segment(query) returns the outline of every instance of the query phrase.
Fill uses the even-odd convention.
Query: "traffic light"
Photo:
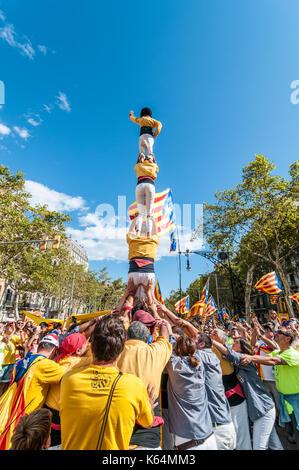
[[[47,244],[48,236],[44,236],[41,238],[44,238],[42,239],[46,241],[40,243],[40,250],[45,251],[47,248]]]
[[[53,243],[52,247],[53,249],[57,249],[59,248],[60,240],[61,236],[59,235],[55,235],[54,237],[55,241]]]

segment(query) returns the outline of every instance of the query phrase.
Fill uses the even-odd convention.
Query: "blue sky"
[[[111,276],[127,278],[126,245],[120,229],[114,229],[115,218],[102,220],[100,204],[108,204],[114,207],[116,218],[118,196],[126,196],[127,206],[135,200],[135,179],[134,167],[138,152],[138,127],[129,121],[128,113],[132,108],[137,115],[143,106],[151,106],[154,116],[164,124],[155,144],[155,152],[160,170],[156,186],[158,191],[171,187],[176,204],[191,204],[194,229],[194,205],[212,201],[216,191],[232,187],[240,181],[242,167],[260,153],[270,158],[277,165],[277,172],[286,177],[289,165],[298,158],[298,129],[299,107],[291,102],[291,83],[299,78],[298,37],[298,19],[299,7],[297,0],[210,1],[198,0],[155,0],[147,4],[136,0],[107,2],[92,0],[85,2],[73,1],[0,0],[0,79],[5,85],[5,103],[0,110],[0,161],[14,171],[18,169],[24,173],[34,201],[48,202],[49,207],[68,212],[73,217],[67,232],[88,250],[91,270],[107,266]],[[162,240],[156,270],[164,297],[179,286],[176,255],[168,256],[168,236]],[[183,287],[187,286],[198,274],[210,271],[213,265],[198,256],[192,256],[190,272],[183,270]],[[183,249],[200,247],[189,242],[189,230],[181,239]]]

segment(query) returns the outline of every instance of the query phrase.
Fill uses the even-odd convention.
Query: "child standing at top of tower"
[[[139,151],[139,156],[145,156],[146,152],[148,156],[154,156],[153,152],[153,148],[154,140],[161,130],[162,126],[161,122],[158,121],[152,118],[152,112],[150,108],[143,108],[140,114],[140,118],[135,117],[133,111],[130,111],[129,116],[130,120],[140,125]],[[155,132],[152,131],[156,128]]]

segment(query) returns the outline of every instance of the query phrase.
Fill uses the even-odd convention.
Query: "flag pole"
[[[182,297],[182,277],[181,262],[181,258],[180,243],[179,234],[177,224],[176,226],[177,234],[178,246],[179,264],[179,284],[180,296],[180,300]],[[180,315],[182,315],[181,312],[181,304],[180,307]]]

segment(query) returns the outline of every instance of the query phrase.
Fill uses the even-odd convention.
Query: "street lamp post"
[[[230,280],[231,288],[233,298],[233,302],[234,314],[238,308],[238,303],[236,297],[234,284],[234,280],[236,280],[244,293],[244,287],[239,279],[233,271],[231,267],[230,261],[229,254],[226,252],[221,251],[217,253],[217,259],[212,252],[196,250],[191,251],[187,249],[185,252],[178,251],[179,259],[181,254],[185,255],[187,258],[187,270],[191,271],[189,256],[191,254],[196,254],[201,256],[207,259],[214,264],[220,264],[229,271]],[[179,271],[180,279],[180,287],[181,285],[181,270]],[[217,291],[218,289],[218,280],[217,283]],[[224,262],[227,261],[227,264]]]

